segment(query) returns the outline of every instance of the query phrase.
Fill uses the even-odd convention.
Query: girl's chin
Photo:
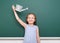
[[[30,23],[28,24],[32,24],[34,23]]]

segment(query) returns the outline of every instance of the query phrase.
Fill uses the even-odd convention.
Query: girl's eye
[[[32,19],[34,19],[33,17]]]
[[[35,19],[33,16],[32,19]]]
[[[32,17],[27,17],[30,19]]]
[[[29,17],[29,19],[35,19],[33,17]]]

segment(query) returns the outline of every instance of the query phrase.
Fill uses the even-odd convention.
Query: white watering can
[[[17,4],[16,7],[16,11],[21,12],[27,10],[29,9],[27,8],[23,9],[22,10],[23,6]]]

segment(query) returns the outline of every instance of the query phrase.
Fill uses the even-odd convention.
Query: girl
[[[18,16],[15,10],[15,8],[13,4],[12,7],[16,20],[23,26],[25,30],[24,43],[40,43],[39,33],[38,26],[36,26],[36,17],[33,13],[29,13],[26,18],[26,22],[28,23],[24,23]]]

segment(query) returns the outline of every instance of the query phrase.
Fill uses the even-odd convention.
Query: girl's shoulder
[[[37,25],[33,25],[37,28],[39,27]]]
[[[26,24],[26,27],[31,27],[38,28],[38,26],[36,25],[31,26],[28,24]]]

